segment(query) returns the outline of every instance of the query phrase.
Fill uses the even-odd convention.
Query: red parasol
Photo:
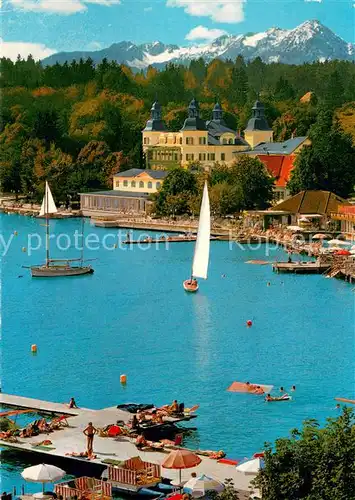
[[[176,450],[172,450],[168,456],[161,465],[163,468],[170,469],[175,469],[179,470],[179,480],[181,484],[181,470],[186,469],[193,468],[199,465],[202,461],[200,457],[190,451],[183,449]]]
[[[122,434],[122,430],[119,426],[115,425],[113,425],[109,428],[108,432],[108,436],[113,437],[115,437],[121,434]]]
[[[337,251],[336,250],[335,255],[341,255],[346,256],[351,255],[350,251],[346,250],[347,249],[342,249]]]

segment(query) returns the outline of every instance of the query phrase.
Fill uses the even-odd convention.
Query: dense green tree
[[[269,206],[273,198],[274,179],[268,173],[263,163],[256,158],[245,155],[241,155],[230,169],[233,177],[233,183],[238,187],[238,195],[240,198],[240,210],[251,209],[263,209]]]
[[[189,206],[189,200],[191,195],[197,194],[197,184],[196,175],[188,170],[180,168],[174,168],[167,176],[161,188],[155,196],[155,211],[159,214],[173,214],[178,215],[187,211]]]
[[[268,444],[265,451],[265,466],[260,472],[256,479],[255,483],[262,491],[262,500],[355,500],[354,484],[355,480],[355,421],[353,411],[345,408],[342,413],[337,419],[329,418],[325,427],[321,429],[315,420],[306,421],[301,431],[294,429],[289,438],[277,439],[274,447]]]
[[[277,82],[275,87],[274,98],[276,100],[283,100],[281,101],[292,99],[294,98],[295,94],[294,90],[289,81],[281,76]]]
[[[240,187],[238,184],[230,184],[226,182],[222,182],[213,185],[210,189],[210,199],[211,209],[212,213],[219,216],[223,216],[235,213],[239,211],[242,205],[242,195]]]
[[[337,120],[333,120],[332,113],[323,111],[318,116],[317,122],[311,128],[310,135],[311,145],[303,148],[300,153],[297,159],[295,168],[292,173],[289,185],[289,189],[293,194],[305,189],[319,189],[328,190],[346,198],[353,190],[355,182],[355,149],[353,145],[351,136],[343,132]]]
[[[231,82],[230,97],[232,102],[236,104],[239,109],[247,102],[248,88],[248,79],[245,67],[243,63],[237,60],[236,64],[233,68],[231,72]]]
[[[343,79],[339,72],[335,69],[329,76],[324,83],[324,90],[323,101],[327,109],[333,109],[340,106],[344,103],[344,86]]]

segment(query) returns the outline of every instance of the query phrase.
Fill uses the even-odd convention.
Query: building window
[[[139,187],[142,188],[144,188],[144,182],[142,181],[139,182]]]
[[[189,145],[193,145],[194,143],[193,137],[186,137],[186,144]]]
[[[126,180],[123,181],[123,186],[127,187],[128,185],[128,181]]]
[[[207,159],[210,161],[215,161],[215,153],[210,153],[207,155]]]
[[[149,138],[146,138],[145,136],[144,140],[144,144],[149,144]]]
[[[204,137],[200,137],[199,140],[199,144],[201,145],[205,145],[206,143],[206,138]]]
[[[226,145],[227,143],[227,139],[224,138],[222,142],[224,142],[222,143]]]
[[[233,144],[233,140],[231,137],[229,140],[229,144]]]
[[[194,154],[186,154],[186,160],[189,161],[193,161],[194,159]]]
[[[183,141],[182,138],[183,137],[180,137],[179,142],[182,146]]]
[[[118,180],[116,181],[115,182],[115,187],[119,187],[120,183]]]
[[[199,153],[199,160],[201,161],[205,161],[206,159],[206,154],[204,153]]]
[[[156,189],[159,189],[161,186],[161,182],[156,182]]]
[[[131,187],[136,187],[136,182],[135,181],[131,181]]]
[[[225,161],[225,153],[221,153],[221,161]]]
[[[147,185],[148,189],[152,189],[152,183],[150,180]]]

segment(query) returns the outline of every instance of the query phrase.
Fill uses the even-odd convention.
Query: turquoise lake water
[[[317,418],[323,423],[327,417],[336,415],[334,396],[354,397],[354,294],[350,284],[320,276],[274,275],[270,265],[253,265],[244,263],[251,259],[275,260],[286,257],[282,250],[264,245],[257,249],[232,247],[226,242],[212,242],[209,277],[206,282],[201,280],[198,295],[186,294],[182,288],[182,281],[189,276],[194,243],[171,244],[169,250],[152,248],[144,251],[137,247],[109,250],[100,249],[86,253],[86,258],[98,258],[93,264],[96,274],[76,278],[32,279],[29,270],[20,266],[40,263],[44,257],[44,250],[29,256],[21,250],[28,245],[28,233],[44,231],[39,219],[0,214],[0,231],[6,241],[17,231],[7,255],[2,258],[1,272],[2,356],[2,392],[61,402],[74,396],[79,406],[101,408],[127,402],[145,402],[160,405],[177,399],[187,406],[199,404],[198,418],[192,423],[199,429],[185,444],[206,449],[224,449],[230,458],[243,458],[261,450],[264,443],[285,435],[307,418]],[[275,388],[297,386],[292,403],[266,404],[262,397],[225,392],[234,380],[273,384]],[[21,484],[20,472],[23,465],[30,465],[27,454],[20,457],[6,454],[2,464],[2,491]],[[71,235],[80,228],[80,220],[52,220],[53,232]],[[112,230],[91,227],[86,223],[86,234],[95,233],[101,239]],[[121,373],[127,374],[128,382],[124,387],[118,382]],[[38,344],[38,355],[31,355],[30,345]],[[251,328],[245,327],[248,319],[254,321]],[[71,257],[79,254],[71,251],[64,254]]]

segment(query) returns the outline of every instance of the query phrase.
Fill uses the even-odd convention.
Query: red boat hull
[[[183,286],[185,290],[186,291],[192,293],[197,292],[199,287],[197,282],[193,283],[191,283],[191,280],[186,280],[183,282]]]

